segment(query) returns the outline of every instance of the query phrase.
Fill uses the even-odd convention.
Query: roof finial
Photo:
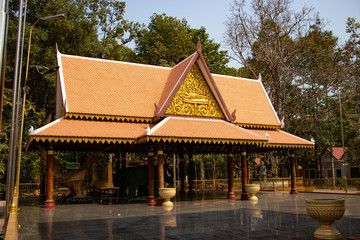
[[[146,130],[146,136],[150,135],[150,127],[148,126]]]
[[[200,40],[198,40],[196,47],[196,51],[198,52],[202,52],[202,46]]]
[[[270,136],[266,131],[265,136],[267,140],[270,140]]]
[[[261,83],[262,81],[262,76],[260,72],[259,74],[259,78],[258,79]]]
[[[283,117],[280,123],[280,127],[282,130],[285,126],[285,121],[284,123],[285,117]]]

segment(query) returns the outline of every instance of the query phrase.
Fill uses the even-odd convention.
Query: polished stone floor
[[[305,207],[305,199],[318,198],[326,198],[345,199],[346,209],[344,217],[333,224],[342,233],[342,239],[346,239],[351,236],[360,236],[360,195],[301,193],[294,195],[283,192],[261,192],[257,194],[259,200],[257,204],[253,204],[249,201],[233,200],[226,200],[224,191],[217,193],[197,193],[196,198],[192,200],[179,198],[174,201],[174,208],[170,210],[159,206],[149,207],[145,203],[117,204],[102,205],[98,204],[78,204],[64,205],[58,204],[55,209],[46,209],[39,206],[34,202],[20,205],[19,218],[18,222],[21,226],[19,230],[19,239],[27,239],[31,240],[40,239],[124,239],[128,240],[135,239],[313,239],[313,231],[320,226],[318,222],[307,215]]]

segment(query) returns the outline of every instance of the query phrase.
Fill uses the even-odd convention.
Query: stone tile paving
[[[24,205],[20,207],[19,216],[19,239],[80,239],[199,239],[313,239],[313,232],[319,226],[318,222],[307,215],[305,207],[305,199],[316,198],[328,198],[345,199],[346,205],[346,211],[344,217],[333,224],[341,233],[343,239],[356,235],[360,235],[360,195],[338,195],[307,193],[301,193],[296,195],[280,192],[261,192],[257,194],[259,201],[256,205],[248,201],[235,200],[227,200],[225,192],[220,193],[198,193],[193,201],[183,201],[178,197],[174,204],[174,208],[170,211],[162,207],[150,207],[143,203],[105,205],[91,204],[57,205],[55,209],[47,209],[40,207],[36,204],[32,205]]]

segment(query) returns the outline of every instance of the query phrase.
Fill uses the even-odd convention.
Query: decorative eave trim
[[[94,114],[90,114],[70,113],[66,113],[65,116],[65,118],[70,119],[81,119],[100,120],[107,120],[123,122],[128,122],[147,123],[154,123],[158,121],[158,118],[149,118],[141,117],[121,116],[101,115]]]
[[[267,144],[266,141],[255,140],[251,140],[225,139],[204,138],[200,138],[178,137],[156,136],[145,136],[138,139],[138,143],[157,142],[164,141],[162,142],[175,143],[188,143],[209,144],[225,144],[240,145],[244,144],[251,145],[255,145],[259,147],[263,147]]]
[[[128,143],[132,144],[137,142],[137,140],[136,139],[126,138],[106,138],[86,137],[69,137],[49,136],[30,136],[29,140],[29,144],[34,141],[37,142],[44,142],[48,141],[49,142],[53,142],[58,143],[56,142],[67,143],[97,143],[97,144],[101,143],[106,144],[104,143],[111,144],[124,144]]]
[[[255,130],[258,129],[272,129],[270,130],[280,129],[280,126],[268,125],[254,124],[238,123],[233,123],[236,125],[240,127],[246,128],[247,129],[251,129],[249,130],[253,129]]]
[[[298,144],[273,144],[269,143],[264,146],[266,148],[270,148],[287,149],[314,149],[315,147],[314,145]]]

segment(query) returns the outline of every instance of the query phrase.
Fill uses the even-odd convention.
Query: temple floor
[[[233,200],[227,200],[225,192],[209,192],[205,193],[197,193],[194,200],[176,198],[172,211],[160,206],[148,207],[146,203],[110,204],[104,205],[96,204],[59,204],[53,209],[47,209],[37,205],[36,199],[32,204],[20,202],[20,208],[18,217],[19,231],[19,239],[49,239],[53,240],[58,239],[125,239],[129,240],[134,239],[313,239],[313,231],[321,225],[315,220],[309,217],[305,208],[305,199],[320,198],[345,199],[346,210],[344,216],[333,224],[342,235],[342,239],[346,239],[351,236],[360,236],[360,195],[323,194],[313,193],[300,193],[296,195],[292,195],[286,192],[261,192],[257,194],[259,200],[257,204],[253,204],[249,201]],[[240,198],[237,192],[236,197]]]

